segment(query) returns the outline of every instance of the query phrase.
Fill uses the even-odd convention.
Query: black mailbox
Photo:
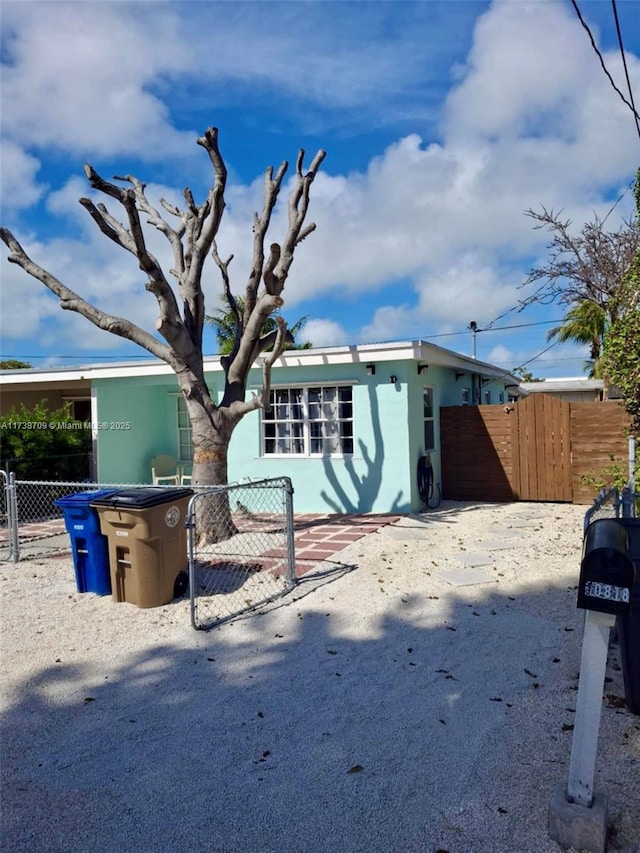
[[[630,553],[628,532],[617,519],[600,519],[590,524],[585,533],[580,575],[577,606],[583,609],[617,615],[627,615],[630,609],[631,595],[635,577],[635,568]]]

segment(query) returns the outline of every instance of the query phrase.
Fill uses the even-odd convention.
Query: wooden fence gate
[[[544,394],[534,394],[520,401],[513,407],[511,422],[512,464],[513,475],[512,486],[515,499],[537,501],[572,502],[571,449],[570,403]]]
[[[613,468],[627,469],[628,446],[623,429],[629,424],[629,417],[619,402],[570,403],[545,394],[536,394],[510,405],[457,406],[440,408],[442,490],[444,499],[496,501],[524,500],[558,502],[591,503],[601,485],[611,480]]]

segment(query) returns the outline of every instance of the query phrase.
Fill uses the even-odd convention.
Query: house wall
[[[252,412],[239,423],[232,438],[229,456],[229,479],[234,481],[247,477],[255,479],[283,476],[291,477],[294,489],[294,507],[296,512],[408,512],[412,502],[412,483],[407,461],[409,457],[409,440],[407,430],[407,365],[401,362],[377,363],[375,376],[369,376],[363,364],[332,365],[330,369],[314,367],[274,368],[272,375],[272,386],[317,383],[321,385],[353,381],[354,455],[349,458],[319,458],[271,456],[260,457],[259,411]],[[251,371],[249,385],[260,382],[260,371]],[[394,385],[390,382],[390,375],[397,375],[399,382]]]
[[[147,377],[104,379],[94,381],[97,399],[97,418],[102,427],[98,432],[97,453],[97,478],[100,482],[121,483],[149,483],[151,478],[151,459],[158,454],[164,453],[177,456],[177,429],[175,397],[178,391],[175,376],[162,377]]]
[[[456,378],[454,369],[431,365],[419,375],[415,361],[377,362],[375,375],[369,376],[364,363],[278,367],[272,370],[272,386],[351,383],[353,389],[354,455],[346,458],[260,456],[260,411],[250,412],[238,424],[231,439],[228,467],[229,481],[290,476],[294,489],[295,512],[407,512],[421,509],[416,473],[418,459],[424,452],[423,388],[428,385],[434,389],[434,425],[435,447],[431,454],[436,482],[441,482],[440,437],[440,406],[461,404],[461,388],[470,376]],[[173,375],[94,380],[98,419],[105,427],[98,432],[98,480],[102,482],[143,483],[151,481],[150,459],[160,453],[178,456],[176,407],[177,385]],[[206,374],[213,396],[223,383],[220,371]],[[254,368],[249,375],[248,391],[259,389],[262,371]],[[490,386],[496,403],[504,385],[495,381]]]

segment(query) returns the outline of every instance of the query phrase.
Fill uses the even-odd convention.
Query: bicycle
[[[435,509],[440,505],[442,498],[440,484],[434,482],[434,473],[432,464],[430,454],[420,457],[418,461],[417,472],[418,489],[421,501],[428,509]]]

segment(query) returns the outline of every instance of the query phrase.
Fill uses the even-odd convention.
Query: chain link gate
[[[206,629],[258,607],[283,595],[295,585],[295,560],[292,485],[289,478],[275,478],[265,480],[210,488],[194,495],[190,502],[187,517],[189,549],[189,579],[192,626],[197,629]]]
[[[15,479],[13,474],[8,474],[4,471],[0,471],[0,561],[18,560],[17,508],[16,499]]]

